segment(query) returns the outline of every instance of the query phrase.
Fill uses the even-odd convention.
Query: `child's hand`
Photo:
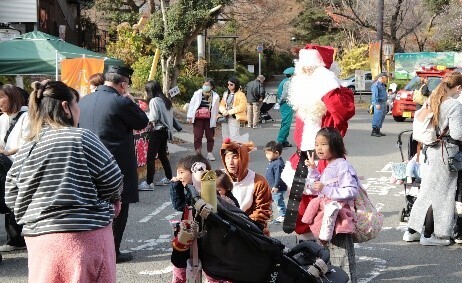
[[[273,193],[276,193],[280,190],[278,188],[274,187],[271,189],[272,194]]]
[[[174,182],[181,181],[177,178],[179,177],[174,176],[173,178],[172,176],[171,182]]]
[[[311,184],[311,189],[317,192],[321,192],[324,186],[324,184],[322,182],[318,181],[314,181],[312,185]]]
[[[316,167],[314,156],[314,150],[311,155],[308,155],[308,159],[306,160],[305,161],[305,165],[310,168],[315,169]]]

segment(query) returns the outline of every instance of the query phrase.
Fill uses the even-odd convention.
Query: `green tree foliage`
[[[432,13],[437,14],[439,14],[445,10],[443,9],[450,5],[451,1],[452,0],[423,0],[423,3],[426,8]]]
[[[183,61],[186,50],[201,32],[213,25],[217,20],[216,15],[220,10],[211,10],[220,5],[227,5],[231,0],[197,0],[193,1],[185,0],[178,0],[166,8],[164,1],[161,0],[161,9],[154,12],[151,18],[149,36],[161,51],[162,68],[163,76],[163,87],[165,91],[177,84],[177,80],[180,73],[180,68]]]
[[[325,7],[317,5],[318,1],[306,0],[303,3],[304,9],[292,22],[295,29],[294,35],[297,41],[313,43],[317,43],[323,45],[330,45],[334,41],[336,37],[340,35],[340,31],[334,24],[332,18],[328,15]]]
[[[136,26],[133,27],[127,23],[121,23],[117,28],[117,34],[118,40],[110,42],[107,46],[107,55],[123,60],[126,64],[130,66],[139,60],[140,57],[154,54],[154,45],[152,45],[150,39],[145,36],[143,30],[139,32]]]
[[[370,70],[368,51],[368,44],[363,44],[351,48],[344,51],[343,55],[339,61],[339,64],[342,70],[341,77],[346,77],[354,73],[355,70]]]

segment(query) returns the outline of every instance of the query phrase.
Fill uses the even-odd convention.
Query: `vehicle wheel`
[[[397,122],[401,122],[405,121],[406,118],[401,116],[393,116],[394,120]]]

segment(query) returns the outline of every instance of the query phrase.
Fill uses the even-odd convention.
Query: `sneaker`
[[[433,233],[430,238],[427,238],[422,234],[420,238],[420,244],[426,246],[446,246],[450,244],[450,240],[448,239],[444,239],[436,237]]]
[[[291,145],[288,141],[286,141],[282,143],[283,147],[292,147],[292,143]]]
[[[207,155],[207,160],[211,161],[215,161],[216,160],[212,153],[210,151]]]
[[[0,252],[9,252],[17,250],[21,250],[26,249],[26,246],[14,246],[6,244],[1,246],[0,247]]]
[[[144,180],[139,186],[139,191],[153,191],[154,189],[154,188],[153,184],[147,184],[146,180],[145,182]]]
[[[257,129],[262,127],[257,125],[252,127],[254,128],[252,129]]]
[[[168,179],[164,177],[164,178],[154,184],[157,186],[166,186],[172,183],[171,182],[169,179]]]
[[[283,223],[284,221],[285,216],[284,218],[284,216],[280,216],[273,221],[276,223]]]
[[[128,252],[126,253],[119,253],[116,257],[116,263],[120,263],[127,262],[133,260],[133,256],[132,253]]]
[[[421,237],[421,234],[417,232],[416,232],[412,234],[408,231],[405,231],[404,235],[403,236],[403,241],[408,242],[410,242],[419,241]]]
[[[462,244],[462,238],[460,237],[456,237],[454,240],[454,242],[458,244]]]

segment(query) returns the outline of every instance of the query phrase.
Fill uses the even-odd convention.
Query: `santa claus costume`
[[[284,222],[283,229],[286,233],[296,232],[299,240],[304,240],[313,238],[308,225],[301,221],[306,208],[311,199],[315,198],[307,189],[305,192],[305,183],[308,171],[304,163],[307,158],[307,153],[314,152],[316,134],[322,127],[336,127],[344,137],[348,127],[348,120],[355,115],[354,96],[353,92],[341,86],[336,73],[332,70],[336,67],[333,63],[334,51],[333,47],[307,44],[299,53],[299,59],[295,66],[295,71],[291,82],[288,100],[294,109],[296,122],[294,133],[294,139],[297,149],[286,165],[281,177],[291,189]],[[321,174],[326,165],[326,161],[320,160],[317,167]],[[338,266],[340,262],[332,258],[331,263]],[[342,258],[342,265],[345,263]]]

